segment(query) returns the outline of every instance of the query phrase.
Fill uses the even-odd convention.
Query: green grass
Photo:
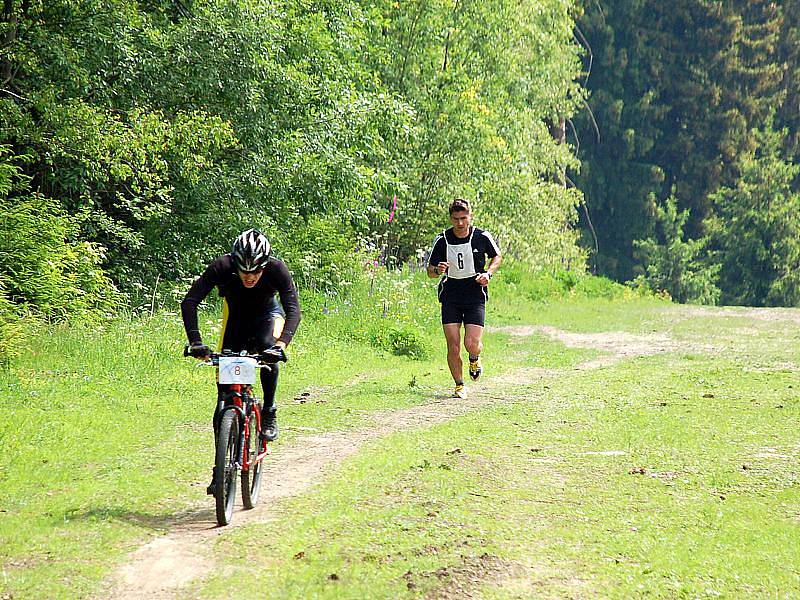
[[[112,566],[145,538],[163,532],[175,515],[208,504],[204,491],[214,447],[210,424],[214,406],[213,370],[197,368],[181,356],[184,336],[178,315],[164,313],[151,318],[121,318],[97,328],[54,326],[31,332],[30,343],[10,371],[0,373],[0,591],[22,596],[69,597],[89,595]],[[291,361],[283,370],[278,398],[284,430],[275,448],[292,443],[301,428],[323,431],[357,426],[370,411],[399,408],[427,401],[434,388],[444,391],[441,365],[397,357],[370,344],[370,332],[383,321],[399,327],[419,326],[434,317],[434,299],[419,291],[420,301],[430,303],[414,322],[408,315],[409,292],[387,277],[371,290],[355,289],[347,300],[334,301],[333,310],[324,312],[312,297],[304,308],[302,331],[289,349]],[[215,311],[201,317],[201,326],[210,341],[220,329]],[[432,349],[438,332],[419,329],[426,335],[415,342]],[[380,373],[381,393],[375,393],[375,370]],[[299,404],[306,392],[310,401]]]
[[[285,521],[243,528],[219,540],[218,557],[233,574],[211,579],[203,590],[208,597],[221,597],[235,580],[250,593],[273,588],[279,597],[356,598],[420,597],[440,589],[479,589],[486,598],[574,596],[618,597],[791,597],[800,593],[800,491],[798,477],[800,405],[793,394],[795,374],[742,373],[735,359],[667,355],[632,360],[611,368],[574,372],[520,389],[509,402],[432,427],[390,436],[351,459],[323,488],[284,507]],[[236,579],[244,559],[271,556],[258,573]]]
[[[491,324],[549,325],[575,332],[619,331],[669,335],[676,343],[673,352],[624,360],[599,369],[576,370],[574,366],[603,354],[594,349],[569,349],[543,335],[487,334],[485,387],[500,392],[497,376],[532,367],[547,370],[542,377],[502,388],[503,401],[439,424],[405,430],[368,443],[311,490],[273,508],[278,520],[233,528],[216,538],[213,550],[220,567],[186,591],[186,597],[228,597],[231,590],[257,597],[266,589],[283,598],[418,598],[448,590],[490,598],[565,597],[792,597],[800,595],[800,432],[800,404],[796,397],[800,327],[789,319],[769,320],[715,313],[709,316],[625,292],[592,299],[569,292],[546,302],[522,302],[523,291],[507,284],[498,287],[489,308]],[[179,357],[183,334],[174,314],[148,320],[119,320],[102,330],[51,329],[41,332],[0,384],[0,528],[1,592],[14,597],[77,598],[98,593],[98,584],[135,546],[164,531],[176,513],[209,508],[204,490],[211,458],[212,372]],[[311,298],[280,386],[282,436],[274,450],[293,443],[309,429],[320,432],[365,427],[372,412],[414,407],[450,390],[433,292],[418,276],[411,288],[385,281],[370,296],[365,289],[327,305],[327,313]],[[404,339],[429,357],[420,361],[397,355],[373,334],[383,321],[410,335]],[[242,577],[248,558],[258,565]]]

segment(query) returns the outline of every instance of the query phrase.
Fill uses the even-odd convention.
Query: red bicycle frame
[[[250,419],[246,417],[243,399],[245,396],[252,399],[253,395],[252,386],[245,384],[228,384],[228,393],[230,394],[229,405],[235,406],[245,418],[243,419],[244,423],[243,440],[245,441],[254,439],[259,445],[259,450],[255,458],[252,462],[249,459],[249,455],[242,450],[240,453],[241,457],[241,471],[249,471],[250,466],[259,463],[268,453],[268,448],[266,440],[262,440],[259,434],[261,426],[261,415],[257,405],[254,402],[251,409],[255,415],[256,419],[256,429],[255,434],[251,439],[250,423]]]

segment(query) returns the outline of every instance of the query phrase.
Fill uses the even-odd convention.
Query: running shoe
[[[463,399],[467,399],[467,394],[466,389],[464,383],[456,385],[454,390],[453,397]]]
[[[477,380],[480,376],[482,372],[482,366],[480,356],[479,356],[474,360],[469,360],[469,374],[472,380]]]

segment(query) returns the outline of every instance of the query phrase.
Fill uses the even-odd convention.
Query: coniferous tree
[[[714,248],[716,262],[721,265],[720,282],[723,303],[762,306],[798,306],[800,302],[800,194],[792,188],[792,183],[800,173],[800,167],[785,160],[782,155],[787,131],[774,131],[769,120],[767,126],[753,133],[762,141],[757,150],[742,157],[738,165],[741,175],[733,186],[721,188],[710,197],[716,212],[709,219],[707,225]]]
[[[781,87],[784,94],[783,100],[778,110],[776,123],[778,127],[786,128],[787,132],[785,143],[787,154],[796,160],[800,159],[800,3],[794,2],[788,2],[782,4],[783,16],[783,21],[779,39],[779,50],[780,60],[785,66]]]
[[[656,216],[654,197],[660,202],[673,190],[680,210],[690,210],[685,229],[690,238],[703,236],[703,221],[713,211],[707,196],[723,184],[732,184],[737,174],[734,167],[742,153],[754,151],[756,144],[751,128],[762,121],[777,100],[782,70],[776,54],[776,44],[782,16],[773,3],[766,1],[721,3],[709,0],[683,0],[664,4],[653,0],[620,0],[600,5],[588,2],[581,23],[595,58],[588,84],[599,136],[592,135],[594,125],[583,119],[579,128],[584,166],[580,180],[600,241],[599,270],[622,280],[642,272],[633,252],[633,240],[651,237]]]

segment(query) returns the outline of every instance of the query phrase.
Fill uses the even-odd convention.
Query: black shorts
[[[467,304],[441,303],[442,324],[460,323],[475,325],[484,326],[485,320],[485,303]]]
[[[251,353],[257,353],[270,348],[281,334],[285,320],[284,313],[276,303],[269,312],[256,320],[241,320],[229,316],[227,320],[223,325],[223,333],[222,349],[230,350],[236,353],[245,350]]]

